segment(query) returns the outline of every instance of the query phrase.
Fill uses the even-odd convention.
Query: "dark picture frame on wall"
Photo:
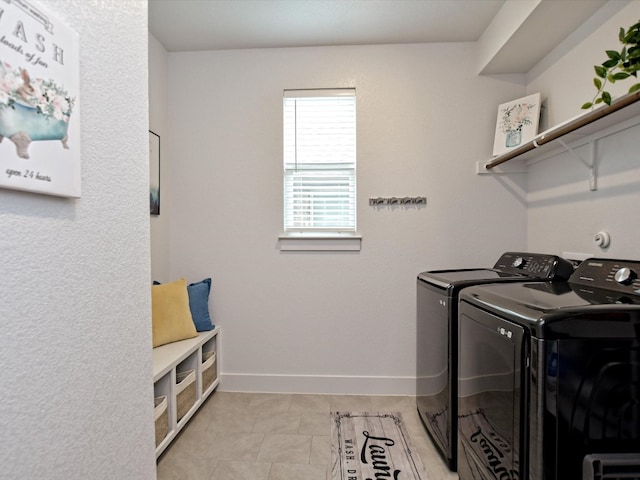
[[[149,152],[150,156],[149,161],[150,176],[149,174],[150,192],[150,215],[160,215],[160,136],[149,130]]]

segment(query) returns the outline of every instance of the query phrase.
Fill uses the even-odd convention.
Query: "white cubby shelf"
[[[220,327],[215,327],[213,330],[199,333],[197,337],[187,339],[153,348],[153,369],[154,397],[166,396],[167,400],[166,406],[168,414],[162,420],[168,422],[166,435],[156,446],[156,458],[165,450],[180,431],[217,387],[220,380]],[[195,379],[192,384],[178,388],[177,379],[181,374],[190,371],[195,372]],[[178,394],[189,402],[186,412],[178,420]],[[194,377],[189,375],[190,380]]]

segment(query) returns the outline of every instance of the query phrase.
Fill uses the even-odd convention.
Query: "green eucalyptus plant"
[[[600,65],[595,65],[594,68],[596,75],[593,80],[594,85],[598,90],[593,100],[582,105],[581,109],[588,109],[598,104],[603,103],[611,105],[612,98],[610,93],[605,90],[607,83],[613,84],[617,81],[626,79],[630,77],[637,78],[637,73],[640,69],[640,21],[627,29],[620,28],[619,35],[619,39],[623,47],[620,52],[613,50],[607,50],[606,52],[608,59]],[[630,93],[640,90],[640,83],[636,83],[630,87],[629,92]]]

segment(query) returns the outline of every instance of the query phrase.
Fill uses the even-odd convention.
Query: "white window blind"
[[[284,232],[356,232],[356,101],[354,89],[327,90],[288,90],[284,92],[283,107],[284,117]]]

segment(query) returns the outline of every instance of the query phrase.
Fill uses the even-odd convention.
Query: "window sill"
[[[284,234],[279,236],[279,247],[280,251],[360,251],[362,237],[356,234],[342,235],[333,235],[329,234],[325,235],[317,234]]]

